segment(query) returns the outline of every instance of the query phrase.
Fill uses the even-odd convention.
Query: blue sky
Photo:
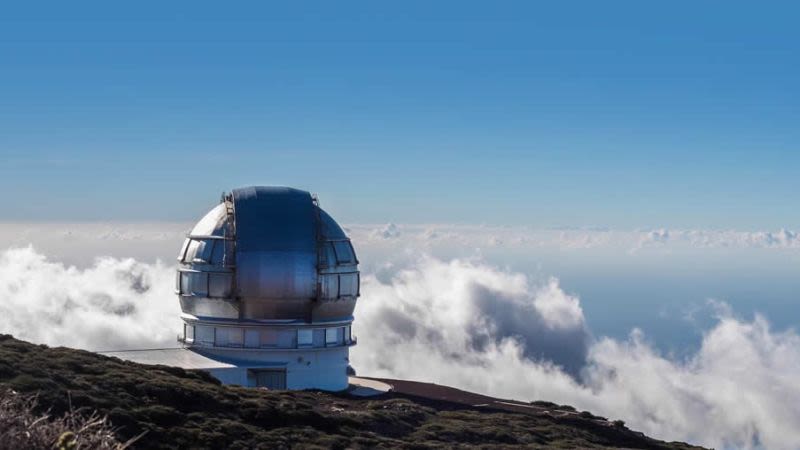
[[[177,302],[172,301],[174,261],[187,228],[217,202],[221,191],[249,184],[284,184],[319,193],[323,207],[348,228],[359,255],[364,283],[362,307],[398,308],[397,292],[416,292],[418,303],[449,297],[455,287],[486,279],[501,279],[496,305],[518,295],[506,276],[523,273],[532,282],[522,301],[555,276],[565,294],[577,298],[596,342],[629,345],[634,328],[669,361],[657,360],[652,373],[646,360],[614,355],[606,400],[560,391],[561,383],[502,361],[504,398],[548,399],[619,418],[649,434],[725,448],[743,448],[754,438],[795,448],[798,411],[782,405],[798,404],[800,256],[800,150],[800,6],[795,2],[481,2],[214,2],[87,2],[10,2],[0,5],[0,190],[8,200],[0,215],[0,292],[10,314],[0,314],[0,332],[52,337],[35,341],[77,346],[115,322],[71,320],[35,327],[65,292],[82,302],[101,294],[127,303],[125,273],[149,273],[155,288],[139,309],[157,319],[134,320],[151,337],[157,322],[177,318]],[[375,284],[410,268],[420,272],[409,288],[382,289]],[[363,334],[353,356],[365,355],[390,327],[379,326]],[[488,376],[446,365],[441,382],[451,382],[455,373],[480,382]],[[380,317],[356,314],[356,323],[384,323]],[[425,344],[423,358],[445,360]],[[720,319],[718,305],[730,305],[731,317]],[[172,343],[175,333],[168,323],[161,331]],[[417,364],[420,377],[432,376],[424,364]],[[743,410],[735,416],[713,412]],[[666,380],[656,386],[641,379]],[[473,264],[465,273],[453,268]]]
[[[56,3],[0,7],[0,189],[12,198],[0,221],[135,220],[191,220],[202,214],[224,189],[246,184],[285,184],[316,191],[341,222],[455,222],[542,226],[689,227],[756,229],[800,226],[797,204],[800,124],[797,6],[777,3],[758,6],[723,2],[671,2],[662,6],[637,2],[559,2],[557,7],[510,1],[495,7],[465,2],[319,3],[288,6],[242,3],[234,7],[200,2],[119,4]]]

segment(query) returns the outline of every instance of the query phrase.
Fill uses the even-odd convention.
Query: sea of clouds
[[[358,303],[354,331],[359,340],[350,357],[359,374],[430,381],[497,396],[522,400],[550,400],[626,422],[629,427],[662,439],[679,440],[721,448],[796,449],[800,436],[800,338],[794,329],[773,330],[765,316],[741,318],[723,302],[711,302],[714,324],[705,330],[698,349],[681,358],[658,351],[642,329],[632,329],[626,340],[594,335],[581,307],[580,292],[565,292],[557,278],[533,276],[488,262],[479,249],[502,246],[548,249],[611,247],[635,253],[652,246],[730,247],[745,246],[793,251],[799,245],[793,232],[716,232],[648,230],[621,233],[604,230],[554,230],[530,231],[510,228],[396,225],[348,227],[362,259],[362,296]],[[51,228],[20,225],[0,226],[0,284],[0,331],[32,342],[97,350],[174,347],[180,326],[178,304],[174,295],[174,255],[186,226],[177,224],[169,226],[101,225]],[[444,248],[471,248],[467,255],[451,255]]]

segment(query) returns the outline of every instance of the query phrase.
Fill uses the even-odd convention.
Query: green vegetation
[[[33,345],[0,334],[0,388],[38,395],[38,412],[49,410],[52,417],[71,412],[70,405],[85,416],[94,412],[108,418],[116,429],[116,438],[123,442],[144,433],[132,446],[136,448],[285,448],[292,446],[327,448],[416,448],[473,446],[506,448],[516,446],[532,448],[597,448],[612,447],[682,449],[693,447],[679,443],[663,443],[627,429],[623,424],[603,425],[593,416],[514,413],[437,401],[422,401],[398,394],[390,394],[378,399],[353,398],[347,395],[308,391],[279,391],[223,386],[207,374],[162,366],[144,366],[84,351]]]

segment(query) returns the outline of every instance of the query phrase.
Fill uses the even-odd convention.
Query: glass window
[[[228,328],[228,332],[229,344],[231,346],[238,347],[242,347],[244,343],[244,329],[240,328]]]
[[[325,340],[326,346],[329,346],[338,344],[338,328],[328,328],[326,329]]]
[[[297,341],[298,335],[297,331],[293,329],[289,329],[285,330],[278,330],[278,348],[296,348],[298,345]]]
[[[198,325],[195,328],[195,342],[201,343],[201,344],[213,346],[215,341],[214,337],[215,331],[214,327]]]
[[[349,241],[334,241],[333,243],[336,254],[338,264],[346,264],[355,263],[355,259],[353,250]]]
[[[245,341],[244,346],[247,348],[258,348],[260,345],[260,330],[256,329],[246,328],[245,331]]]
[[[261,331],[260,347],[278,347],[279,343],[279,334],[278,330],[274,329],[265,329]]]
[[[194,332],[194,325],[186,324],[184,325],[185,341],[189,342],[193,342],[195,333]]]
[[[338,278],[338,274],[320,274],[321,292],[322,298],[329,299],[336,299],[338,296],[339,287]]]
[[[312,330],[308,329],[298,329],[297,332],[297,341],[298,347],[308,347],[313,345],[313,334]]]
[[[208,274],[204,272],[192,272],[191,275],[191,290],[192,294],[200,296],[206,296],[208,292]]]
[[[200,245],[200,240],[191,239],[187,250],[184,258],[184,262],[191,263],[198,255],[198,249]]]
[[[185,259],[185,255],[190,242],[190,239],[186,238],[183,243],[179,254],[177,259],[183,262]]]
[[[334,250],[333,243],[327,241],[323,247],[323,252],[322,265],[326,267],[334,267],[337,263],[336,254]]]
[[[180,290],[181,294],[186,295],[191,295],[190,282],[190,273],[186,272],[180,272]]]
[[[326,329],[322,328],[318,328],[313,330],[313,347],[325,347],[325,335]]]
[[[354,297],[358,295],[358,273],[347,273],[339,275],[339,297]]]
[[[226,273],[209,273],[209,296],[217,298],[225,298],[230,296],[231,292],[231,284],[232,278],[230,274]]]
[[[225,244],[225,240],[215,239],[213,242],[213,246],[211,254],[211,258],[210,263],[216,265],[223,265],[223,259]]]
[[[199,240],[197,251],[193,260],[206,263],[211,260],[211,256],[213,245],[213,240]]]
[[[216,336],[215,345],[225,347],[242,347],[244,339],[243,334],[243,329],[236,327],[218,327],[216,330]]]

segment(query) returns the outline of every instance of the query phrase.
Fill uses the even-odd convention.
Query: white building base
[[[349,347],[337,347],[332,348],[277,351],[263,351],[243,349],[209,349],[201,352],[183,348],[104,352],[104,355],[144,364],[156,364],[180,367],[189,370],[205,370],[224,384],[289,390],[316,389],[331,391],[341,391],[348,388],[347,368],[349,364]]]
[[[223,355],[203,351],[201,355],[217,360],[232,363],[233,367],[212,368],[207,371],[225,384],[234,384],[251,387],[282,388],[295,390],[310,389],[319,389],[329,391],[340,391],[348,388],[347,374],[349,347],[338,348],[278,351],[225,350]],[[285,382],[281,382],[281,377]]]

